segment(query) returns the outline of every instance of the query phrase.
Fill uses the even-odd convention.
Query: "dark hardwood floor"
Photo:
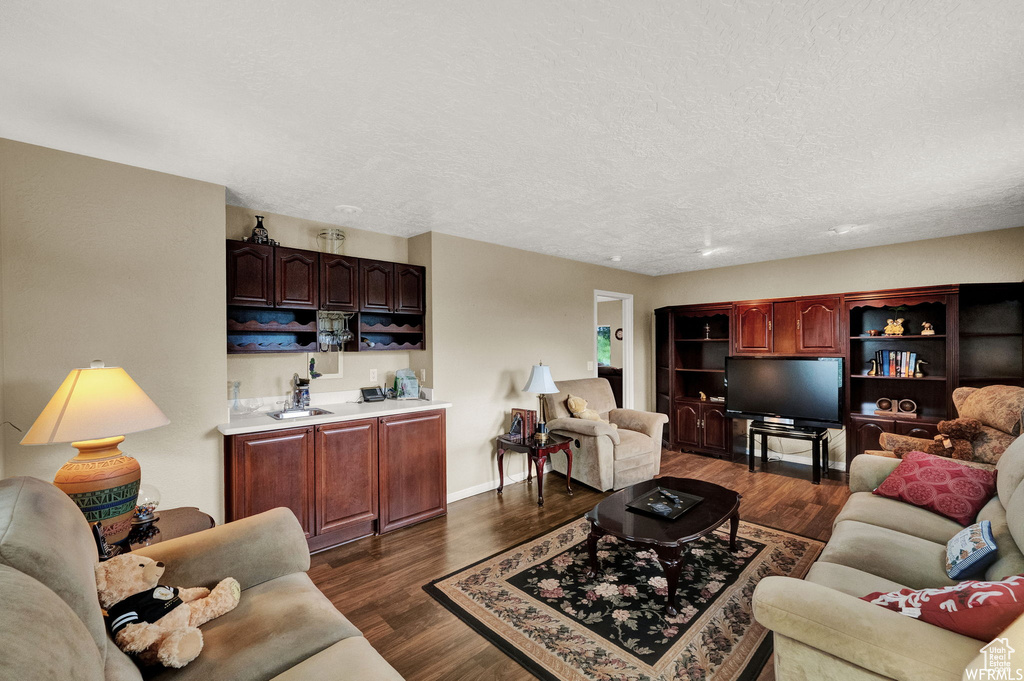
[[[361,630],[375,648],[409,681],[436,680],[528,680],[534,677],[428,596],[421,586],[582,515],[606,495],[574,483],[575,496],[569,497],[562,476],[547,474],[543,509],[536,505],[536,483],[507,484],[502,497],[491,491],[450,504],[447,516],[378,537],[366,538],[313,556],[310,576],[320,589]],[[819,486],[811,485],[809,467],[779,462],[770,464],[770,472],[749,473],[745,463],[729,463],[699,455],[664,451],[662,475],[700,478],[742,493],[741,519],[827,541],[832,522],[850,494],[842,475],[835,472]],[[770,669],[761,679],[771,678]]]

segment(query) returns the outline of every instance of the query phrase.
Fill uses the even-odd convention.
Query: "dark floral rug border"
[[[697,679],[743,681],[757,677],[771,653],[771,639],[751,615],[751,595],[760,578],[771,575],[804,576],[822,549],[823,542],[741,521],[736,553],[729,552],[726,532],[717,532],[693,543],[686,557],[677,597],[678,615],[670,618],[663,612],[667,584],[654,554],[606,537],[599,542],[600,571],[594,579],[586,578],[588,521],[580,518],[423,586],[431,596],[540,679],[584,681],[693,681]]]

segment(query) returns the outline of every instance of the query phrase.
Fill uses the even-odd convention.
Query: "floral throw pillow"
[[[997,559],[997,548],[992,532],[990,521],[986,520],[970,526],[959,532],[947,542],[946,559],[946,572],[950,578],[956,580],[979,574]]]
[[[897,468],[874,490],[874,494],[908,503],[926,509],[954,520],[965,526],[972,524],[981,508],[995,495],[995,475],[993,471],[971,467],[954,460],[917,451],[905,453]]]
[[[1024,576],[1019,575],[1000,581],[965,581],[953,586],[920,590],[916,591],[908,588],[888,593],[876,592],[863,597],[867,601],[948,630],[983,641],[991,641],[1024,612]]]

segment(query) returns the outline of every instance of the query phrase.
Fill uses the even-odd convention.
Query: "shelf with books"
[[[865,374],[854,374],[849,377],[852,379],[870,379],[893,380],[922,381],[946,381],[946,376],[926,376],[922,377],[904,376],[883,376],[877,375],[873,376]]]

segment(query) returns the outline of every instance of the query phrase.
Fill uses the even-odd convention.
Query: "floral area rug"
[[[727,527],[692,543],[685,556],[677,594],[678,616],[670,617],[665,612],[667,581],[653,551],[630,546],[609,535],[598,542],[601,569],[593,579],[587,577],[589,522],[581,518],[539,537],[467,567],[424,587],[434,598],[541,679],[581,681],[666,681],[685,680],[745,681],[756,678],[771,653],[771,638],[752,616],[752,592],[762,578],[772,575],[803,577],[821,551],[824,543],[750,523],[740,522],[737,552],[729,552]]]

